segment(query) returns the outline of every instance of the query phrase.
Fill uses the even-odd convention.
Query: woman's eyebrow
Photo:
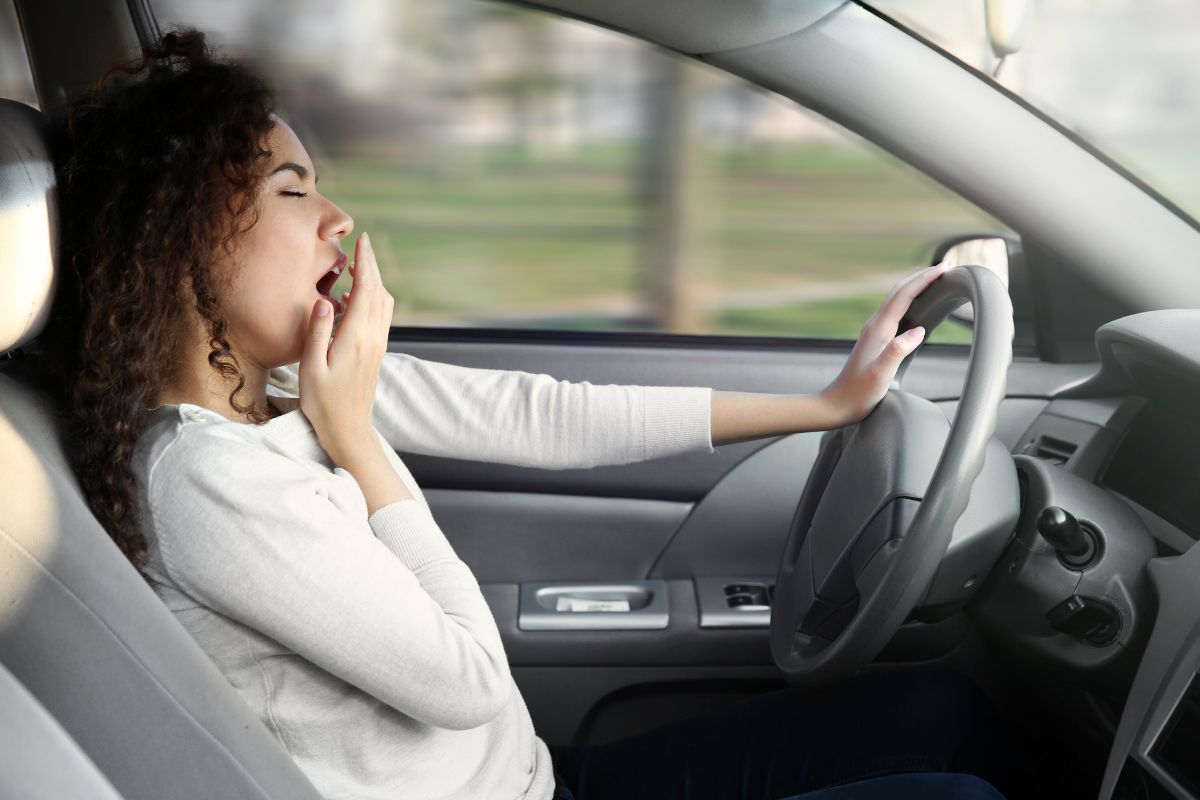
[[[269,175],[272,176],[286,170],[291,170],[297,173],[301,180],[308,178],[309,172],[307,168],[294,162],[286,162],[276,167]],[[314,179],[314,185],[319,183],[319,177]]]

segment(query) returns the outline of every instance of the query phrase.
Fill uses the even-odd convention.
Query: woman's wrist
[[[828,391],[817,394],[779,394],[714,391],[712,397],[712,414],[711,437],[715,446],[771,436],[830,429],[840,427],[848,422],[846,411]]]
[[[344,449],[334,448],[334,452],[327,451],[334,463],[351,474],[359,485],[367,504],[369,517],[378,509],[397,501],[413,499],[412,494],[390,462],[377,435],[372,430],[371,434],[355,438],[353,446]]]
[[[342,425],[336,428],[318,429],[314,424],[314,429],[322,447],[334,463],[350,471],[348,463],[360,463],[367,459],[373,459],[383,454],[380,440],[373,426],[369,425],[363,426],[346,427],[343,420]]]
[[[823,429],[829,430],[839,428],[859,421],[864,417],[866,412],[859,408],[861,404],[860,399],[851,392],[840,391],[835,383],[813,397],[821,410],[820,414],[824,422]]]

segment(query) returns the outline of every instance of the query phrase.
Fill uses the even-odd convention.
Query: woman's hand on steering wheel
[[[830,410],[831,418],[838,420],[836,428],[859,422],[871,412],[887,392],[902,361],[919,346],[925,335],[924,329],[920,326],[897,335],[897,330],[912,301],[951,267],[943,263],[915,272],[895,285],[876,312],[863,325],[859,337],[841,373],[820,395]]]

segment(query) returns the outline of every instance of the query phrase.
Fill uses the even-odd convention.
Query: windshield
[[[870,6],[987,74],[996,73],[993,80],[1024,99],[1100,150],[1195,218],[1200,216],[1200,91],[1200,3],[1187,0],[1031,0],[1006,3],[1011,14],[1026,7],[1024,35],[1016,37],[1019,49],[999,62],[989,40],[985,0],[865,0]]]

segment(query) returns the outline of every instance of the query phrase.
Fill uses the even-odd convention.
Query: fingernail
[[[369,247],[371,244],[369,237],[369,235],[365,232],[364,231],[363,236],[363,237],[365,244]]]
[[[924,335],[924,329],[922,326],[918,326],[907,331],[905,335],[910,339],[917,339]]]
[[[330,305],[321,299],[318,303],[316,311],[316,316],[320,317],[324,317],[328,314],[330,309]]]

